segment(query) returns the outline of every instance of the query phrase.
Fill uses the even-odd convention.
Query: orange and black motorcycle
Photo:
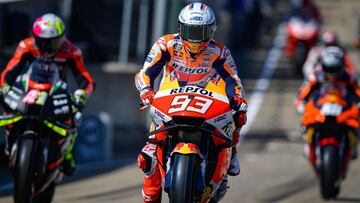
[[[335,198],[338,194],[340,190],[340,184],[345,179],[351,156],[352,146],[355,146],[356,138],[355,130],[359,127],[359,109],[356,103],[358,97],[351,93],[345,84],[333,82],[327,82],[321,84],[310,96],[310,98],[305,106],[301,124],[306,127],[306,141],[309,147],[309,160],[320,182],[320,193],[324,199],[328,199]]]

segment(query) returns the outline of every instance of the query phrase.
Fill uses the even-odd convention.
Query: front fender
[[[197,145],[196,145],[192,143],[187,143],[181,142],[176,145],[171,153],[172,156],[174,153],[185,154],[196,154],[200,156],[200,150]]]

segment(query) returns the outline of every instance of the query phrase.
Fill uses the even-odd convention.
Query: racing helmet
[[[183,42],[184,47],[190,52],[195,54],[203,50],[209,43],[213,36],[216,29],[216,23],[215,16],[211,8],[206,5],[202,3],[191,3],[182,9],[179,15],[178,20],[178,28],[179,34]]]
[[[333,46],[338,44],[338,37],[336,33],[335,32],[327,31],[328,32],[324,32],[321,37],[320,41],[322,45],[327,46]]]
[[[62,19],[56,15],[51,13],[49,13],[44,15],[37,18],[33,25],[32,31],[35,39],[35,43],[39,50],[44,54],[53,54],[58,51],[61,47],[64,41],[64,39],[65,25]]]
[[[344,51],[339,47],[334,46],[331,46],[327,47],[322,51],[320,60],[321,62],[322,68],[324,73],[331,76],[335,76],[343,71],[344,67]]]

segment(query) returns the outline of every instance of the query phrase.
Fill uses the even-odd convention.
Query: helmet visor
[[[63,36],[58,37],[54,38],[46,38],[36,37],[35,35],[35,39],[36,45],[40,50],[41,52],[46,53],[50,53],[48,54],[54,53],[60,49],[62,45],[63,41]]]
[[[212,37],[213,33],[213,28],[214,24],[208,25],[192,25],[181,23],[179,21],[179,32],[181,37],[185,40],[192,42],[202,42],[207,41]]]

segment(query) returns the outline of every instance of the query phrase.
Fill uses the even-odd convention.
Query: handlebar
[[[141,101],[139,104],[139,111],[141,112],[145,110],[151,106],[150,104],[145,104]]]

